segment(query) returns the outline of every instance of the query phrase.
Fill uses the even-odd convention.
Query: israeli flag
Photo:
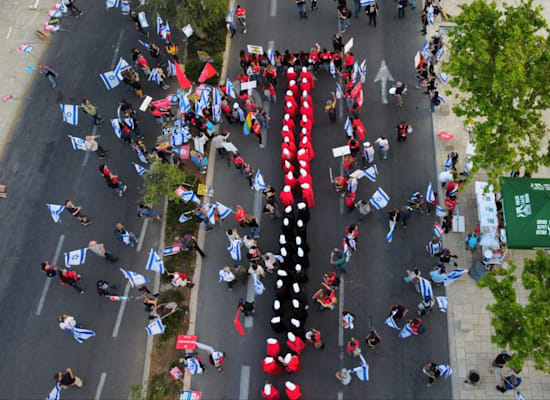
[[[437,51],[436,56],[436,60],[439,62],[443,57],[445,51],[443,46]]]
[[[370,180],[373,182],[376,182],[376,177],[379,173],[375,164],[374,165],[370,167],[363,171],[365,176]]]
[[[435,202],[435,194],[432,185],[432,183],[430,182],[427,188],[426,195],[426,201],[427,203],[431,203]]]
[[[359,73],[359,66],[356,61],[355,63],[354,61],[353,70],[353,74],[352,79],[353,77],[353,83],[356,83],[357,81],[357,76]]]
[[[111,124],[113,128],[115,135],[120,139],[122,134],[121,127],[120,129],[120,124],[118,119],[111,119]]]
[[[349,327],[349,329],[354,329],[354,317],[349,312],[342,317],[344,323],[345,322]]]
[[[347,241],[344,241],[343,249],[343,253],[345,256],[346,263],[347,261],[348,263],[352,255],[352,250],[349,245],[348,247]]]
[[[274,50],[271,46],[267,51],[267,56],[269,61],[271,65],[275,66],[275,59]]]
[[[245,120],[245,118],[244,111],[239,107],[237,111],[239,118],[240,122],[244,122]]]
[[[130,64],[122,57],[121,56],[117,65],[114,70],[115,75],[117,76],[120,81],[122,81],[123,78],[121,74],[122,72],[131,68]]]
[[[387,234],[386,239],[388,243],[391,243],[392,241],[395,228],[396,224],[396,217],[398,216],[395,216],[389,223],[389,231]]]
[[[438,205],[437,204],[435,212],[437,217],[445,217],[446,213],[445,209],[442,206]]]
[[[266,187],[266,185],[260,170],[258,169],[253,181],[253,187],[255,191],[262,192]]]
[[[344,95],[341,87],[339,83],[336,83],[336,98],[338,99],[342,99]]]
[[[62,104],[60,106],[62,113],[64,123],[65,122],[72,125],[78,125],[78,106],[76,105],[70,105]]]
[[[333,61],[334,60],[331,60],[329,66],[330,71],[331,75],[335,78],[336,76],[336,70],[335,65]]]
[[[147,42],[140,40],[137,41],[146,49],[149,50],[151,47],[151,45]]]
[[[430,5],[428,9],[427,15],[428,17],[428,24],[430,25],[434,25],[434,12],[433,5]]]
[[[436,237],[441,238],[444,234],[444,230],[439,223],[440,222],[435,222],[433,228],[434,233]]]
[[[445,100],[444,99],[440,94],[437,99],[438,99],[441,104],[445,104]]]
[[[361,78],[360,80],[362,84],[364,84],[366,80],[367,64],[367,62],[365,58],[361,63],[360,65],[359,72],[361,76]]]
[[[447,312],[448,306],[448,298],[444,296],[437,296],[436,299],[438,303],[439,308],[441,312]]]
[[[137,163],[133,162],[132,162],[138,174],[139,175],[141,176],[148,172],[149,171]]]
[[[165,271],[162,258],[152,249],[151,248],[148,260],[146,266],[146,270],[154,271],[163,274]]]
[[[516,389],[515,395],[516,393],[516,399],[519,400],[526,400],[524,396],[522,395],[520,391]]]
[[[64,253],[65,260],[65,264],[67,268],[70,268],[71,266],[75,266],[79,265],[84,264],[86,257],[86,248],[83,249],[75,250],[68,253]]]
[[[163,21],[159,14],[157,12],[157,19],[156,23],[157,25],[157,29],[156,33],[160,36],[161,36],[161,24],[163,24]]]
[[[160,36],[165,40],[167,40],[168,36],[172,35],[171,34],[170,26],[169,25],[168,20],[167,22],[166,20],[165,25],[162,29],[161,27],[161,32]]]
[[[399,326],[398,326],[393,317],[393,315],[391,315],[385,320],[385,324],[391,328],[395,329],[400,330]]]
[[[160,319],[156,319],[148,325],[145,328],[147,332],[148,336],[152,336],[160,334],[163,334],[165,330],[165,327]]]
[[[437,254],[442,250],[442,246],[441,242],[438,242],[430,241],[426,247],[428,253],[432,256],[436,255]]]
[[[151,71],[151,73],[148,78],[148,81],[153,81],[156,83],[160,85],[160,78],[158,72],[156,68],[153,68]]]
[[[51,216],[55,223],[60,223],[61,221],[61,214],[65,208],[64,206],[60,205],[50,204],[46,204],[50,213]]]
[[[108,90],[110,90],[115,87],[116,87],[120,84],[121,80],[117,77],[114,71],[107,71],[109,72],[102,73],[101,72],[100,77]]]
[[[453,371],[450,365],[437,365],[436,368],[440,373],[440,377],[444,377],[446,379],[451,376],[451,375]]]
[[[368,381],[369,379],[369,367],[365,359],[362,354],[358,355],[360,356],[362,362],[360,366],[354,368],[351,372],[356,374],[359,380],[364,381]]]
[[[148,278],[135,272],[128,270],[127,270],[120,268],[120,270],[123,274],[126,279],[128,279],[129,282],[132,287],[139,286],[143,285],[148,282]]]
[[[185,360],[185,367],[189,372],[192,375],[199,374],[203,371],[198,360],[194,357],[191,357]]]
[[[192,217],[189,217],[185,214],[187,213],[182,213],[179,218],[178,221],[180,223],[184,223],[192,219]]]
[[[188,190],[184,192],[183,192],[180,197],[185,203],[189,203],[187,202],[192,201],[194,202],[198,205],[200,205],[203,203],[201,201],[192,190]]]
[[[45,399],[46,400],[60,400],[60,392],[61,390],[60,383],[57,383],[53,389],[50,392]]]
[[[456,268],[458,269],[455,269],[449,273],[447,275],[444,281],[444,286],[447,287],[466,273],[469,271],[466,269],[462,269]]]
[[[221,123],[222,117],[221,102],[221,98],[222,96],[219,90],[216,88],[213,93],[213,118],[214,122],[219,123]]]
[[[211,204],[205,204],[206,213],[209,220],[210,224],[215,225],[216,222],[215,217],[215,209],[216,211],[215,205]]]
[[[113,7],[118,8],[120,4],[120,0],[106,0],[106,9],[112,8]]]
[[[86,140],[84,139],[68,135],[69,139],[70,138],[73,149],[74,150],[78,150],[87,151]]]
[[[81,328],[73,327],[72,328],[72,332],[74,337],[77,342],[82,343],[91,337],[95,336],[95,332],[91,330]]]
[[[148,161],[144,154],[143,153],[140,149],[141,148],[136,147],[136,150],[139,160],[144,163],[148,163]]]
[[[242,241],[240,240],[232,240],[230,245],[227,249],[229,252],[232,259],[236,261],[240,261],[241,259],[241,249]]]
[[[375,0],[360,0],[360,5],[362,6],[366,6],[370,4],[375,2]]]
[[[218,212],[219,217],[223,220],[225,218],[233,211],[232,209],[226,206],[219,202],[216,202],[216,208]]]
[[[202,98],[198,100],[195,100],[195,113],[198,117],[199,116],[203,117],[202,111],[204,107],[204,106],[202,103]]]
[[[227,95],[233,98],[236,98],[236,91],[235,93],[234,87],[232,83],[228,78],[226,84],[226,89]]]
[[[401,330],[399,333],[399,338],[403,339],[413,335],[412,328],[411,330],[410,326],[408,322]]]
[[[176,76],[176,69],[175,62],[170,62],[169,60],[168,64],[169,68],[169,76]]]
[[[261,281],[257,279],[257,277],[256,273],[253,273],[254,285],[254,291],[256,295],[261,295],[265,291],[265,287]]]
[[[438,75],[441,81],[446,84],[448,82],[449,78],[448,74],[442,72]]]
[[[433,298],[433,290],[431,284],[427,279],[420,277],[419,276],[420,282],[420,287],[421,291],[422,299],[425,299],[427,296],[431,301]]]
[[[344,129],[346,133],[349,137],[351,137],[353,136],[353,132],[351,122],[351,121],[348,116],[347,118],[344,127]]]
[[[200,102],[202,103],[203,107],[204,108],[208,107],[210,103],[210,94],[211,90],[210,87],[206,87],[201,93]]]
[[[126,16],[130,14],[130,9],[129,0],[121,0],[121,4],[120,8],[121,12],[122,15]]]
[[[182,93],[178,94],[178,95],[180,111],[182,113],[187,113],[191,110],[191,106],[189,101],[188,98],[188,94],[186,93]]]
[[[374,193],[370,199],[371,204],[378,210],[379,210],[385,207],[388,203],[390,198],[389,197],[383,190],[383,189],[379,187],[375,193]]]
[[[425,59],[429,59],[430,55],[429,48],[429,42],[430,41],[426,40],[425,41],[422,48],[420,52]]]

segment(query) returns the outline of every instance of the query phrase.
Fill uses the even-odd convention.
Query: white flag
[[[152,249],[151,248],[150,252],[146,267],[146,270],[150,270],[163,274],[165,271],[162,258]]]
[[[74,125],[78,125],[78,106],[76,105],[70,105],[62,104],[60,106],[62,113],[63,121],[69,124]]]
[[[60,223],[61,221],[61,214],[65,208],[64,206],[60,205],[50,204],[46,204],[50,212],[51,216],[55,223]]]
[[[363,171],[365,176],[370,180],[373,182],[376,182],[376,177],[379,173],[377,169],[376,164],[375,164],[370,167],[366,169]]]
[[[121,271],[125,277],[126,278],[127,278],[129,282],[132,287],[139,286],[143,285],[148,282],[148,279],[144,276],[132,271],[127,270],[120,268]]]
[[[118,8],[120,3],[120,0],[106,0],[106,8],[108,9],[113,7]]]
[[[70,268],[71,266],[75,266],[80,265],[84,263],[86,258],[86,248],[83,249],[75,250],[64,254],[65,258],[65,263],[66,267]]]
[[[45,399],[46,400],[60,400],[60,393],[61,389],[60,387],[60,383],[56,383],[55,387],[52,389]]]
[[[390,327],[398,330],[400,329],[396,322],[395,321],[392,314],[385,320],[385,324]]]

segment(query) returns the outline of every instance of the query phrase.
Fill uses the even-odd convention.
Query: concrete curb
[[[194,272],[192,280],[195,284],[195,286],[191,293],[189,305],[189,326],[187,334],[191,335],[195,335],[197,312],[198,297],[200,286],[200,280],[203,260],[202,257],[196,257],[196,260]],[[206,185],[211,187],[214,177],[215,164],[216,156],[216,151],[214,147],[210,145],[209,156],[209,165],[206,177]],[[223,64],[219,82],[224,82],[227,72],[227,64],[229,56],[231,41],[229,34],[226,35],[225,49],[223,55]],[[197,240],[200,247],[204,248],[206,237],[206,232],[204,226],[200,224]],[[186,390],[191,390],[191,375],[185,373],[183,389]],[[229,5],[229,10],[235,5],[235,0],[230,0]],[[219,124],[216,128],[216,132],[219,130]],[[205,197],[205,201],[211,199]]]

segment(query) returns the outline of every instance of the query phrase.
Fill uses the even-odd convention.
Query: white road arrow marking
[[[394,80],[390,71],[386,64],[385,60],[383,59],[374,80],[376,82],[381,81],[381,100],[383,104],[388,104],[387,95],[387,80],[395,81]]]

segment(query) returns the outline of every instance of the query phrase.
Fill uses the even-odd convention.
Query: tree
[[[550,153],[545,140],[547,129],[540,113],[550,106],[550,41],[548,37],[548,26],[541,13],[542,7],[534,7],[532,0],[522,1],[518,7],[505,5],[500,10],[494,1],[489,3],[484,0],[475,0],[469,5],[461,4],[462,13],[452,20],[458,25],[449,34],[450,55],[442,70],[450,74],[450,85],[459,92],[456,96],[460,101],[452,108],[455,114],[475,122],[473,141],[476,146],[476,154],[472,159],[474,172],[481,169],[487,171],[490,180],[497,188],[500,176],[509,174],[511,170],[516,171],[523,167],[532,174],[542,165],[550,166]]]
[[[143,202],[147,204],[156,204],[166,195],[170,201],[177,201],[178,198],[175,193],[176,188],[186,182],[187,178],[187,175],[175,165],[162,163],[160,160],[155,160],[151,164],[147,173],[142,175],[144,182],[144,187]]]
[[[489,287],[495,299],[495,303],[486,307],[493,314],[492,323],[495,333],[491,338],[492,342],[502,348],[508,348],[512,353],[512,358],[508,363],[513,369],[520,370],[527,358],[533,357],[535,362],[535,368],[550,373],[550,255],[542,250],[538,250],[534,259],[525,259],[522,277],[523,285],[529,292],[527,305],[520,305],[513,285],[517,278],[515,274],[516,266],[510,261],[510,268],[501,268],[486,275],[479,283],[479,287]]]

